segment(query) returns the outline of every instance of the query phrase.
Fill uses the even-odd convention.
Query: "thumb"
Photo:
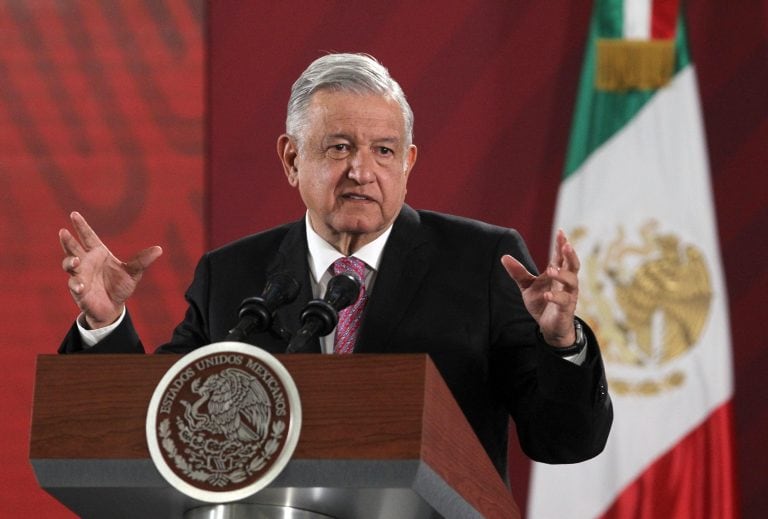
[[[157,246],[152,246],[139,252],[130,260],[124,264],[126,271],[132,276],[140,275],[158,258],[162,255],[163,251],[161,247]]]
[[[522,290],[530,286],[537,277],[532,274],[515,258],[510,255],[503,255],[501,259],[502,264],[509,275],[518,285]]]

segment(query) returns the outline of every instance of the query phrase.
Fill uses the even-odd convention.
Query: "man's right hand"
[[[72,212],[70,216],[77,238],[66,229],[59,230],[59,239],[65,254],[62,267],[69,275],[68,285],[70,293],[85,317],[88,326],[92,329],[104,327],[116,321],[122,313],[125,302],[133,293],[144,272],[163,252],[159,246],[150,247],[139,252],[127,262],[122,262],[112,254],[82,216],[76,212]]]

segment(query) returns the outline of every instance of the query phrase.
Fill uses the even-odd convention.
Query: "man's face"
[[[311,99],[301,146],[284,134],[278,141],[278,149],[290,185],[298,188],[314,230],[343,253],[348,255],[379,236],[394,220],[404,202],[408,177],[416,159],[416,146],[406,144],[404,121],[400,107],[393,99],[375,94],[367,95],[343,92],[319,91]]]

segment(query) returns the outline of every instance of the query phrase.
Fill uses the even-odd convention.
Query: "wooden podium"
[[[266,488],[241,502],[305,509],[335,518],[516,518],[520,514],[511,494],[489,460],[431,360],[426,355],[278,355],[298,386],[304,419],[297,449],[284,471]],[[40,486],[81,517],[168,518],[194,515],[193,509],[208,505],[181,494],[162,478],[149,456],[145,434],[145,420],[150,397],[165,372],[180,357],[173,355],[44,355],[38,356],[31,435],[30,458]]]

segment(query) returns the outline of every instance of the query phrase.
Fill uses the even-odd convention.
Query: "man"
[[[310,298],[323,296],[335,260],[353,256],[364,262],[365,310],[354,353],[429,353],[499,472],[505,475],[509,415],[514,418],[523,450],[533,459],[553,463],[577,462],[598,455],[605,443],[613,416],[596,339],[588,327],[574,316],[578,293],[579,258],[563,233],[558,232],[551,264],[538,276],[523,240],[516,231],[428,211],[415,211],[404,203],[408,178],[416,162],[417,148],[412,142],[413,115],[400,87],[380,64],[367,55],[335,54],[316,59],[294,84],[289,102],[285,133],[278,138],[277,151],[289,184],[297,189],[308,211],[302,220],[250,236],[204,255],[186,294],[189,306],[184,320],[160,351],[183,353],[224,338],[237,320],[238,305],[245,298],[259,293],[272,271],[290,271],[302,285],[298,299],[277,311],[272,328],[248,340],[271,353],[282,353],[300,326],[299,312]],[[146,248],[125,264],[113,256],[79,214],[71,214],[78,239],[64,228],[59,236],[66,255],[62,266],[69,275],[69,290],[82,312],[59,351],[121,352],[144,351],[124,307],[146,268],[162,253],[159,247]],[[310,347],[310,351],[332,353],[342,340],[330,334]]]

